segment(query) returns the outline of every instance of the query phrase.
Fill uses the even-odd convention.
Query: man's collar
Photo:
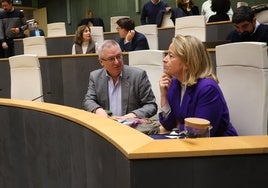
[[[153,0],[150,1],[155,5],[156,5],[161,2],[160,1],[160,0],[157,1],[159,2],[154,3],[156,2],[153,2]]]
[[[255,33],[259,26],[260,26],[260,22],[256,21],[255,28],[253,33]]]

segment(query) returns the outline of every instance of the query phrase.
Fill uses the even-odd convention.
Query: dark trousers
[[[14,44],[14,40],[12,39],[7,39],[6,42],[8,46],[8,49],[3,49],[2,46],[1,44],[0,51],[0,58],[7,58],[15,55]]]

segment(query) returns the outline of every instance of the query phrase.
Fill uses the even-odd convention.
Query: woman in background
[[[195,4],[194,6],[194,2],[191,0],[176,0],[176,2],[177,8],[172,9],[172,13],[171,18],[175,25],[175,19],[181,17],[195,15],[200,15],[199,10],[199,9]]]
[[[228,14],[227,14],[230,9],[231,5],[231,1],[229,0],[212,0],[211,5],[211,10],[217,14],[210,16],[208,22],[215,22],[222,21],[226,21],[230,20],[230,18]]]
[[[80,54],[95,53],[95,43],[92,39],[91,34],[91,28],[86,25],[82,25],[77,28],[75,35],[74,43],[72,49],[72,54]]]
[[[210,134],[212,136],[234,136],[238,134],[230,121],[229,112],[227,105],[222,92],[218,84],[218,80],[213,71],[212,62],[206,48],[200,40],[193,36],[189,36],[177,35],[170,44],[167,56],[163,59],[164,67],[164,72],[159,82],[161,97],[161,111],[159,114],[159,120],[165,129],[170,130],[177,127],[180,131],[184,131],[184,118],[191,117],[203,118],[210,121],[212,128]]]

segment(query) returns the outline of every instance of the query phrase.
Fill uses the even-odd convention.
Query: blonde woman
[[[202,42],[198,39],[192,36],[187,36],[177,35],[170,44],[167,56],[163,59],[164,67],[164,73],[159,82],[161,97],[161,112],[159,116],[160,123],[168,130],[172,130],[174,128],[179,128],[180,131],[184,130],[184,119],[188,117],[194,117],[203,118],[209,120],[212,127],[210,135],[213,136],[233,136],[237,135],[235,128],[231,124],[227,105],[221,90],[218,85],[218,81],[216,76],[213,72],[212,62],[208,53]]]
[[[83,26],[79,26],[76,31],[74,42],[72,49],[72,54],[80,54],[95,53],[95,43],[92,39],[91,34],[91,28],[86,25],[81,25]]]

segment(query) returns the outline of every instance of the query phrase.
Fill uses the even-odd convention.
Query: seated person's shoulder
[[[90,72],[90,75],[94,77],[100,77],[98,76],[104,72],[106,70],[102,68],[100,69],[94,70]]]
[[[138,38],[146,38],[145,35],[139,32],[138,33],[135,29],[135,37]]]

